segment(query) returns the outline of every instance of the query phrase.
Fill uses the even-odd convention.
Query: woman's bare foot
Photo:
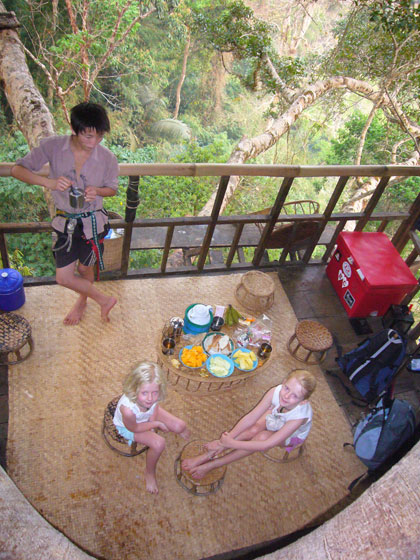
[[[80,295],[73,307],[63,320],[63,323],[66,325],[73,326],[78,324],[82,318],[87,305],[87,297]]]
[[[108,316],[111,310],[117,302],[117,299],[113,297],[109,297],[107,301],[107,302],[102,305],[101,306],[101,316],[104,321],[107,322],[110,320]]]
[[[183,460],[181,464],[183,470],[187,471],[192,472],[192,470],[206,462],[210,460],[212,456],[210,453],[205,453],[194,457]]]
[[[154,473],[147,473],[147,471],[145,476],[146,480],[146,487],[147,491],[153,494],[158,494],[158,488],[156,478]]]

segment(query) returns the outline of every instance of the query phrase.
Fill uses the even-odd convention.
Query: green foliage
[[[391,150],[393,145],[403,136],[399,128],[389,126],[388,122],[381,113],[377,113],[374,117],[367,133],[362,156],[361,164],[386,164],[390,162]],[[345,123],[343,127],[339,129],[335,139],[332,139],[330,143],[331,147],[329,153],[326,157],[326,163],[332,165],[336,164],[345,165],[349,165],[354,164],[356,153],[360,143],[361,135],[366,122],[366,115],[356,110]],[[407,143],[399,154],[399,160],[402,161],[413,151],[414,147],[413,143]]]
[[[271,28],[268,24],[254,17],[252,10],[240,0],[225,2],[213,2],[203,3],[198,6],[192,6],[192,29],[203,34],[213,47],[221,51],[234,51],[239,57],[254,57],[259,58],[271,46],[270,32]]]
[[[12,254],[9,255],[9,259],[10,267],[17,270],[23,276],[33,276],[35,271],[24,263],[24,255],[19,249],[15,249]]]

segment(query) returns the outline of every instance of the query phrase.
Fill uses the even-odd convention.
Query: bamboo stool
[[[305,442],[304,442],[289,451],[285,448],[278,446],[271,449],[266,452],[262,452],[262,455],[271,461],[278,463],[288,463],[293,461],[297,459],[304,453],[305,447]]]
[[[108,404],[105,410],[102,428],[102,434],[107,445],[115,452],[126,457],[134,457],[146,451],[148,447],[146,446],[141,447],[134,441],[130,446],[125,438],[119,434],[113,422],[113,420],[116,408],[121,395],[119,395],[111,400]],[[130,450],[129,452],[126,451],[128,446]]]
[[[5,313],[0,315],[0,365],[13,365],[21,362],[28,358],[32,351],[34,345],[31,331],[31,327],[28,321],[23,317],[14,313]],[[21,350],[25,350],[22,355]]]
[[[273,305],[274,299],[274,283],[270,276],[260,271],[250,271],[243,275],[243,276],[235,291],[235,297],[242,306],[251,311],[257,313],[261,313],[267,310]]]
[[[294,358],[309,365],[321,363],[325,359],[327,351],[333,344],[333,339],[329,330],[324,326],[316,321],[308,320],[304,320],[297,323],[294,334],[290,338],[287,345],[289,351]],[[298,352],[300,348],[308,352],[304,355],[299,355]],[[311,355],[315,352],[321,352],[319,359],[314,355],[311,360]],[[295,348],[291,347],[296,342]]]
[[[193,440],[185,445],[180,454],[175,461],[174,467],[175,477],[178,483],[188,492],[196,496],[205,496],[216,492],[222,485],[227,467],[223,466],[212,470],[206,476],[199,480],[195,480],[190,474],[182,469],[181,462],[185,459],[192,458],[205,452],[204,442],[200,440]]]

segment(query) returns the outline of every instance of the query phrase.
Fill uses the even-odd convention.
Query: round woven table
[[[188,472],[182,469],[182,461],[205,453],[204,442],[200,440],[193,440],[185,445],[180,454],[175,461],[174,466],[175,477],[178,483],[188,492],[196,496],[205,496],[216,492],[222,485],[227,467],[226,466],[218,467],[206,474],[202,479],[198,480],[194,479]]]
[[[193,393],[201,395],[214,395],[226,390],[229,390],[245,383],[250,379],[263,371],[271,362],[275,353],[274,348],[269,356],[265,359],[258,358],[258,367],[252,371],[242,371],[236,368],[230,376],[223,378],[219,378],[214,376],[209,373],[204,365],[200,368],[195,369],[184,366],[179,360],[179,353],[182,348],[190,343],[180,338],[176,341],[176,345],[171,355],[162,353],[162,338],[160,334],[157,343],[157,360],[159,364],[166,373],[168,382],[176,391],[183,393]],[[223,333],[231,336],[235,328],[233,327],[223,327]],[[202,340],[208,333],[206,332],[202,334]],[[177,361],[175,366],[172,360]],[[254,353],[257,354],[256,348]]]
[[[245,308],[255,313],[261,313],[267,310],[273,305],[274,299],[274,292],[275,288],[274,283],[269,275],[260,271],[250,271],[244,274],[236,288],[235,292],[235,296],[239,303]]]
[[[30,323],[25,318],[17,314],[11,312],[0,314],[0,365],[12,365],[20,363],[29,357],[33,349],[33,342]]]
[[[289,339],[287,347],[292,356],[298,360],[307,364],[319,364],[325,359],[327,351],[333,344],[333,340],[332,335],[326,327],[316,321],[308,320],[303,320],[298,322],[295,328],[295,332]],[[316,357],[314,353],[320,353],[320,357]]]

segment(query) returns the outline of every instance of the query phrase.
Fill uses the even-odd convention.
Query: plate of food
[[[188,345],[181,349],[179,355],[179,359],[182,364],[187,367],[193,369],[197,369],[203,367],[208,357],[208,356],[203,350],[203,346],[193,345]]]
[[[228,377],[232,374],[234,370],[234,366],[233,362],[229,357],[224,354],[218,353],[220,354],[213,354],[209,356],[206,362],[206,367],[209,373],[214,376],[220,378]]]
[[[242,371],[253,371],[258,365],[258,359],[255,353],[251,350],[247,348],[239,348],[232,353],[231,358],[236,368]]]
[[[232,353],[234,349],[234,345],[233,341],[229,336],[224,333],[220,332],[213,333],[209,333],[203,340],[202,345],[205,352],[210,355],[219,354],[223,354],[228,356]]]

